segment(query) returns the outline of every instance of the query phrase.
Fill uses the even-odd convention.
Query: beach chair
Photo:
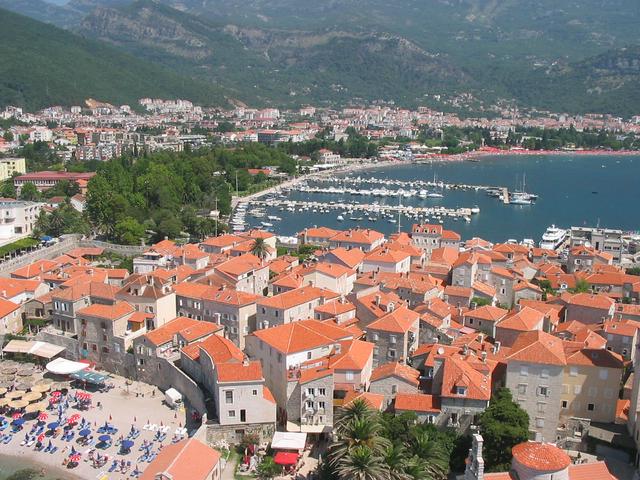
[[[49,453],[51,454],[55,453],[58,449],[58,447],[54,445],[50,451],[49,449]]]
[[[157,456],[157,452],[154,452],[150,454],[147,460],[148,463],[151,463]]]
[[[13,438],[13,435],[11,434],[6,434],[4,438],[2,443],[5,444],[6,444],[10,443]]]
[[[109,473],[111,473],[115,471],[119,463],[118,460],[114,459],[112,464],[108,470]]]

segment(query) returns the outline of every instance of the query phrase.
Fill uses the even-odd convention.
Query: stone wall
[[[206,425],[206,441],[208,445],[213,445],[223,440],[231,444],[239,444],[245,435],[258,435],[261,443],[265,443],[270,442],[275,432],[275,423],[255,424],[242,424],[223,426],[216,423],[210,423]]]
[[[79,348],[77,339],[70,336],[65,336],[43,330],[36,335],[37,340],[46,342],[66,348],[62,355],[63,357],[70,360],[76,361],[80,359],[79,352]]]

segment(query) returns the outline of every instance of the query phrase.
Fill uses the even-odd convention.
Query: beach
[[[0,458],[5,460],[0,468],[0,480],[21,468],[46,469],[44,479],[49,480],[60,478],[73,480],[78,479],[119,479],[130,478],[130,474],[137,465],[139,470],[143,470],[149,463],[137,462],[142,453],[139,448],[143,441],[152,441],[156,432],[144,429],[145,424],[169,427],[166,438],[162,444],[170,443],[176,429],[185,426],[186,416],[184,409],[172,410],[163,402],[164,394],[152,386],[137,382],[127,385],[124,378],[114,377],[108,380],[115,386],[107,392],[92,392],[92,407],[87,410],[76,410],[73,406],[69,408],[67,415],[78,414],[91,424],[92,435],[96,438],[100,435],[96,430],[107,422],[118,429],[117,434],[112,435],[112,446],[95,451],[108,455],[109,461],[99,469],[94,468],[88,458],[89,447],[82,447],[76,442],[79,437],[78,427],[74,427],[75,437],[71,442],[65,442],[59,436],[51,441],[59,449],[53,454],[35,451],[33,447],[21,446],[20,443],[36,421],[26,422],[24,430],[16,434],[9,444],[0,444]],[[122,455],[115,444],[120,435],[126,437],[133,425],[141,431],[130,453]],[[69,457],[72,447],[83,455],[76,468],[68,469],[63,466],[63,460]],[[127,473],[108,472],[114,460],[129,462],[132,464]],[[49,411],[48,423],[56,419],[55,413]],[[157,452],[161,443],[156,441],[153,450]],[[45,444],[50,440],[46,438]]]

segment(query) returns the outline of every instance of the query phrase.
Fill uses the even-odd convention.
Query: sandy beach
[[[137,463],[142,453],[139,448],[143,441],[152,441],[156,432],[142,428],[148,423],[168,427],[167,437],[162,444],[169,444],[177,428],[184,426],[186,417],[184,409],[173,410],[163,403],[164,395],[152,386],[136,382],[127,386],[123,378],[115,377],[109,381],[116,386],[106,393],[91,392],[93,405],[89,410],[76,410],[72,405],[67,412],[67,416],[78,413],[91,424],[92,435],[96,438],[100,435],[95,431],[106,422],[118,428],[118,433],[112,436],[113,446],[95,451],[109,456],[108,462],[99,469],[94,469],[88,458],[89,447],[83,447],[78,444],[78,426],[73,429],[76,433],[75,438],[69,442],[64,442],[59,436],[51,441],[59,449],[53,454],[35,451],[33,447],[20,446],[25,435],[36,421],[28,421],[22,431],[14,435],[13,440],[7,444],[0,444],[0,455],[11,457],[15,460],[21,459],[26,461],[20,468],[14,469],[15,461],[10,461],[11,465],[6,473],[22,468],[46,469],[46,476],[41,478],[90,479],[120,479],[129,478],[136,465],[141,472],[149,463]],[[130,452],[125,455],[119,453],[120,448],[114,444],[120,435],[127,436],[133,424],[141,432]],[[68,469],[63,466],[63,460],[69,456],[72,447],[83,455],[79,463],[74,469]],[[131,466],[126,474],[118,472],[107,472],[115,459],[130,461]],[[56,415],[49,411],[48,423],[55,420]],[[156,441],[152,447],[157,452],[161,444]]]

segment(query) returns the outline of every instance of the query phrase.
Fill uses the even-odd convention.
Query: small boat
[[[338,221],[344,221],[344,217],[342,215],[338,215],[337,218]]]

